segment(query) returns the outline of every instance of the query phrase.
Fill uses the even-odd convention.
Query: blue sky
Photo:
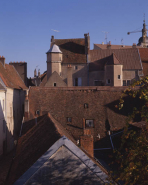
[[[50,43],[51,35],[53,35],[57,38],[63,39],[70,38],[83,38],[85,33],[90,33],[91,49],[93,49],[93,43],[100,43],[105,42],[105,35],[102,31],[108,31],[108,40],[113,44],[121,44],[121,39],[123,39],[123,45],[132,45],[133,43],[137,43],[141,33],[134,33],[127,36],[127,31],[141,30],[143,22],[143,14],[145,13],[146,22],[148,25],[148,16],[147,12],[148,6],[148,0],[0,0],[0,55],[6,57],[6,63],[13,61],[26,61],[28,66],[28,77],[33,77],[34,69],[38,66],[42,74],[46,69],[46,54],[45,54],[50,47]],[[50,29],[60,30],[60,32],[56,33]]]

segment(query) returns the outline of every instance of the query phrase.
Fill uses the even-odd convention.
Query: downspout
[[[88,54],[86,55],[87,59],[87,86],[89,86],[89,67]]]

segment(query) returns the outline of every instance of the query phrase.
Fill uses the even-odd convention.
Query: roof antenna
[[[144,18],[143,22],[145,23],[145,12],[144,14]]]
[[[110,32],[102,31],[105,35],[106,45],[107,43],[107,34]]]
[[[61,32],[58,30],[50,29],[55,32],[55,39],[56,37],[56,33]]]
[[[123,37],[121,40],[121,45],[124,45],[123,41]]]

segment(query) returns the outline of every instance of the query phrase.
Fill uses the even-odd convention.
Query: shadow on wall
[[[118,106],[119,104],[119,100],[115,101],[105,105],[107,107],[116,113],[119,114],[126,116],[128,116],[132,114],[134,110],[135,106],[137,109],[137,110],[141,110],[142,107],[145,103],[145,101],[141,99],[137,98],[139,97],[134,98],[127,96],[123,98],[124,102],[123,108],[120,111],[118,107],[116,107],[116,105]],[[141,121],[140,113],[138,116],[138,114],[134,117],[136,118],[132,121],[137,122]]]

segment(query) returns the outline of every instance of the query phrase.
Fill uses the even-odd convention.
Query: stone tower
[[[61,67],[62,57],[62,53],[58,46],[55,44],[53,44],[49,50],[46,54],[47,54],[47,80],[48,80],[52,73],[55,71],[61,76]]]

